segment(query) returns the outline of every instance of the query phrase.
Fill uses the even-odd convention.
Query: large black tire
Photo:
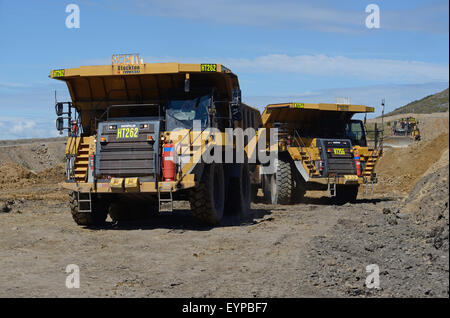
[[[225,194],[224,173],[222,164],[211,164],[205,165],[201,179],[197,187],[194,188],[190,196],[190,203],[193,216],[199,221],[204,224],[212,226],[219,224],[223,218],[224,210]]]
[[[278,194],[278,203],[286,205],[287,204],[292,204],[295,185],[294,180],[293,166],[290,158],[279,158],[278,161],[276,176],[276,182]]]
[[[282,157],[278,159],[277,171],[275,178],[276,178],[277,192],[277,203],[285,205],[290,204],[303,202],[302,201],[306,192],[305,182],[302,177],[298,172],[296,167],[290,157]]]
[[[278,202],[278,196],[277,177],[276,179],[277,174],[265,174],[262,176],[263,180],[263,186],[264,202],[267,204],[277,204]]]
[[[336,204],[341,205],[347,203],[352,203],[356,201],[359,188],[359,185],[337,185],[336,190],[336,195],[334,199]]]
[[[75,222],[79,225],[83,225],[87,226],[92,225],[101,225],[105,223],[108,212],[108,206],[106,201],[100,199],[94,194],[91,195],[91,212],[78,212],[78,201],[77,192],[72,192],[69,194],[70,198],[70,207],[72,216]]]
[[[239,164],[239,172],[237,177],[231,177],[229,186],[228,187],[228,194],[227,198],[229,201],[226,206],[228,211],[227,211],[229,215],[236,215],[242,219],[246,218],[250,216],[250,207],[252,192],[252,185],[251,185],[249,168],[247,163],[243,164]]]

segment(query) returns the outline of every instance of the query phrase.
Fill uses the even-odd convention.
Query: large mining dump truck
[[[328,196],[333,197],[336,203],[340,204],[356,200],[360,185],[366,185],[368,190],[377,180],[374,168],[382,153],[382,147],[368,148],[363,122],[352,118],[355,114],[373,112],[375,108],[359,105],[319,104],[297,103],[283,103],[281,104],[271,104],[266,107],[262,115],[262,123],[265,128],[278,128],[279,133],[278,144],[278,160],[276,171],[271,174],[264,174],[262,182],[263,191],[267,202],[273,203],[288,204],[301,202],[307,190],[327,190]]]
[[[136,54],[113,55],[111,65],[93,66],[52,70],[49,77],[66,82],[71,98],[71,102],[57,102],[55,108],[58,117],[56,124],[58,131],[68,130],[68,137],[66,147],[66,179],[62,186],[71,191],[70,197],[71,211],[74,221],[80,225],[93,225],[103,223],[109,214],[113,221],[136,219],[158,211],[173,211],[173,200],[189,200],[194,217],[204,224],[217,225],[227,213],[245,217],[249,213],[252,187],[252,183],[259,183],[259,177],[254,163],[250,164],[246,159],[232,162],[221,160],[227,151],[235,152],[237,146],[235,141],[225,145],[222,138],[226,128],[257,128],[259,112],[242,103],[238,77],[221,64],[144,63]],[[216,160],[204,161],[204,154],[213,155]],[[214,128],[217,134],[205,133]]]

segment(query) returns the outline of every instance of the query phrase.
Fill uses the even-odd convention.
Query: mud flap
[[[296,167],[298,171],[299,171],[305,182],[308,182],[309,180],[309,175],[303,166],[301,161],[294,161]]]

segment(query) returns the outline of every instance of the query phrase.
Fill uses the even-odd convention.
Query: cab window
[[[208,108],[211,102],[211,95],[202,95],[195,97],[189,96],[173,97],[168,100],[166,111],[166,117],[167,129],[171,131],[177,128],[184,128],[188,129],[193,128],[194,120],[200,121],[202,129],[207,126],[208,118]]]
[[[357,145],[359,146],[366,147],[367,145],[365,133],[364,128],[362,121],[356,120],[351,120],[346,124],[345,129],[345,133],[346,137],[352,141],[353,146]]]

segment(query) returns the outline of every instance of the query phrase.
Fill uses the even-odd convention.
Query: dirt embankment
[[[376,171],[380,182],[374,187],[377,193],[387,193],[407,194],[427,171],[427,170],[441,159],[449,147],[449,136],[448,132],[441,134],[437,137],[433,139],[425,139],[415,143],[405,148],[385,149],[384,155],[380,160],[376,167]],[[448,155],[447,157],[447,165],[448,163]]]
[[[50,168],[43,170],[38,173],[11,162],[0,164],[0,201],[5,200],[25,199],[34,200],[60,200],[65,199],[67,195],[65,190],[60,187],[59,183],[64,180],[64,164],[60,163]]]
[[[16,141],[10,140],[4,141],[0,141],[0,165],[9,162],[15,163],[27,169],[38,172],[51,168],[58,164],[63,163],[65,158],[64,154],[65,148],[65,138],[52,138],[47,140],[43,139],[35,140],[33,139],[29,140],[25,139]]]

